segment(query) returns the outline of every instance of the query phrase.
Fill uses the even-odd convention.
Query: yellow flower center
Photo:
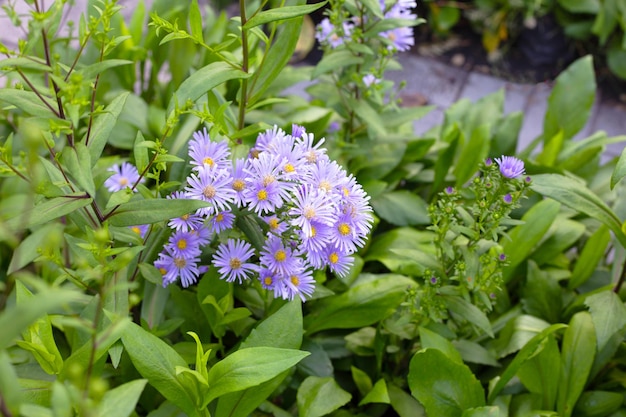
[[[339,258],[338,254],[336,252],[332,252],[329,256],[329,262],[333,264],[336,264],[338,262]]]
[[[392,41],[395,41],[396,40],[396,36],[394,32],[392,31],[393,32],[388,32],[390,33],[386,36]]]
[[[270,276],[266,276],[264,279],[264,283],[267,287],[268,286],[272,285],[273,281],[273,278]]]
[[[337,229],[342,236],[346,236],[351,233],[351,229],[349,225],[345,223],[340,223]]]
[[[270,228],[270,229],[275,230],[278,228],[279,224],[279,220],[275,217],[269,219],[268,224]]]
[[[218,213],[215,217],[215,221],[217,222],[221,222],[224,221],[224,217],[222,213]]]
[[[306,158],[307,162],[312,163],[316,163],[317,161],[317,156],[314,151],[308,151],[306,154]]]
[[[311,235],[310,237],[314,238],[316,236],[317,232],[315,227],[313,226],[311,226]]]
[[[185,221],[189,219],[190,218],[190,214],[185,214],[181,216],[181,219]]]
[[[347,197],[349,196],[349,189],[345,187],[342,187],[342,191],[344,196]]]
[[[274,182],[275,181],[275,177],[272,175],[265,175],[263,179],[263,185],[266,186]]]
[[[183,258],[175,258],[174,260],[174,264],[179,268],[183,268],[185,267],[187,263],[185,259]]]
[[[211,185],[207,185],[203,190],[203,195],[208,199],[212,199],[216,194],[216,188]]]
[[[141,230],[138,226],[134,226],[130,229],[134,232],[139,235],[141,235]]]
[[[161,275],[165,275],[167,273],[166,269],[165,269],[161,267],[160,269],[159,267],[159,273],[160,271]]]
[[[241,267],[242,263],[239,258],[232,258],[230,261],[229,266],[230,264],[231,269],[238,269]]]
[[[243,180],[239,179],[235,179],[233,182],[232,187],[234,190],[239,192],[244,190],[245,188],[245,183]]]
[[[263,190],[258,191],[257,196],[258,200],[265,201],[263,200],[267,200],[268,196],[267,192],[265,189],[261,189]]]
[[[290,163],[287,163],[284,167],[284,171],[288,173],[291,173],[295,171],[295,167]]]
[[[304,211],[304,217],[308,220],[313,219],[311,218],[315,217],[316,213],[313,207],[307,206]]]
[[[326,180],[322,180],[319,185],[319,189],[321,189],[328,193],[329,192],[332,190],[332,187],[330,183]]]
[[[208,165],[212,167],[215,163],[213,159],[210,157],[205,157],[203,160],[203,164],[206,165]]]
[[[121,178],[120,178],[118,182],[120,186],[124,187],[125,186],[129,184],[129,182],[127,178],[123,177]]]
[[[187,247],[187,243],[185,239],[180,239],[177,243],[177,247],[182,250],[183,250]]]
[[[298,286],[300,282],[299,278],[297,276],[293,275],[290,277],[290,281],[291,281],[293,285]]]
[[[279,262],[283,262],[286,260],[287,256],[286,252],[283,250],[281,249],[277,251],[274,256],[275,260]]]

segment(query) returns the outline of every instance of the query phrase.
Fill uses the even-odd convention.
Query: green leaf
[[[148,152],[147,147],[143,146],[146,142],[143,135],[139,129],[134,142],[133,150],[133,154],[135,161],[135,165],[138,171],[138,172],[142,172],[147,168],[149,161]]]
[[[350,401],[352,397],[350,393],[342,389],[332,377],[323,377],[309,376],[301,383],[297,393],[297,401],[299,416],[304,417],[320,417],[336,410]]]
[[[462,364],[463,360],[460,354],[450,341],[437,333],[420,326],[419,330],[422,349],[437,349],[444,353],[447,358],[456,363]]]
[[[546,338],[541,351],[537,354],[531,357],[519,367],[517,375],[526,388],[532,393],[541,395],[542,399],[542,408],[546,410],[553,410],[556,401],[559,384],[558,376],[561,370],[560,353],[558,345],[554,336],[551,335]]]
[[[596,352],[596,333],[594,327],[593,321],[590,314],[584,311],[578,313],[573,316],[564,334],[561,355],[562,370],[559,385],[559,390],[557,400],[557,410],[560,416],[567,417],[571,416],[574,408],[585,386],[593,364]],[[585,361],[580,359],[585,357]]]
[[[106,392],[101,401],[97,416],[100,417],[109,417],[113,416],[120,417],[129,417],[133,411],[146,384],[147,380],[143,379],[128,382]]]
[[[111,68],[117,67],[121,66],[134,64],[134,61],[129,60],[117,59],[107,59],[103,61],[95,63],[80,69],[80,73],[84,79],[90,79],[95,78],[95,76]]]
[[[368,275],[362,274],[361,278],[369,278],[351,288],[343,294],[327,297],[316,302],[310,313],[305,319],[306,334],[311,334],[325,329],[340,328],[356,328],[370,325],[383,319],[393,312],[404,299],[407,289],[416,285],[414,281],[404,276],[392,274],[380,275]]]
[[[458,188],[463,186],[477,171],[481,162],[484,161],[488,154],[491,124],[483,124],[472,131],[469,141],[462,149],[458,157],[458,161],[454,167],[453,172],[456,178],[456,187]]]
[[[483,406],[481,407],[471,408],[464,411],[462,417],[500,417],[500,408],[497,406]]]
[[[432,243],[434,239],[434,234],[429,231],[423,231],[407,227],[396,227],[388,232],[373,236],[365,254],[365,261],[379,261],[388,268],[391,272],[413,276],[421,276],[426,268],[432,268],[432,265],[439,265],[435,255],[435,249]],[[395,252],[399,250],[410,250],[410,253],[404,254],[400,252]]]
[[[504,240],[503,251],[507,256],[508,266],[503,269],[503,276],[505,282],[509,280],[516,267],[523,262],[545,235],[556,218],[560,209],[560,204],[552,200],[543,200],[532,207],[522,218],[523,224],[515,227],[508,233],[509,239]]]
[[[624,399],[622,393],[607,391],[587,391],[582,394],[575,406],[573,415],[580,417],[591,417],[604,416],[621,417],[625,414],[622,408],[621,412],[617,412],[622,407]]]
[[[323,57],[316,66],[311,75],[311,79],[317,79],[320,75],[346,67],[354,65],[358,65],[363,63],[364,59],[351,51],[343,49],[336,50],[324,55]]]
[[[90,137],[83,137],[83,143],[89,150],[91,158],[91,165],[94,166],[100,157],[103,151],[111,132],[115,126],[130,93],[124,92],[116,96],[105,109],[103,113],[95,117],[90,133]]]
[[[134,200],[120,205],[116,211],[110,217],[110,224],[114,226],[129,226],[155,223],[167,220],[191,213],[200,208],[208,207],[212,204],[201,200],[179,199],[160,199]]]
[[[456,315],[459,319],[464,320],[486,332],[489,336],[494,337],[493,330],[487,316],[477,307],[459,296],[442,295],[442,298],[451,312]]]
[[[294,6],[288,6],[277,8],[268,9],[257,14],[248,20],[243,26],[243,30],[248,30],[254,27],[276,21],[285,20],[307,15],[324,6],[328,1],[322,1],[322,2],[310,5]]]
[[[585,299],[585,303],[589,308],[590,315],[596,332],[597,342],[597,350],[602,351],[610,339],[617,333],[623,330],[626,325],[626,308],[617,294],[609,290],[591,295]]]
[[[536,335],[525,344],[505,370],[500,376],[500,377],[490,390],[488,397],[488,403],[492,403],[506,385],[516,374],[522,365],[529,359],[540,352],[545,346],[544,340],[553,333],[559,330],[567,327],[567,325],[559,323],[560,324],[554,324],[545,329],[540,333]]]
[[[610,43],[608,47],[606,52],[607,60],[607,64],[612,73],[616,75],[623,80],[626,79],[626,48],[615,39],[614,41]]]
[[[27,228],[45,223],[71,213],[91,203],[93,198],[87,198],[84,193],[78,193],[60,197],[58,197],[46,200],[42,203],[37,205],[33,208],[24,210],[18,215],[6,221],[7,227],[14,229]]]
[[[89,151],[84,144],[79,142],[73,147],[65,147],[61,154],[61,160],[76,183],[91,196],[95,196],[96,193],[94,181],[92,174],[92,169]]]
[[[586,13],[594,15],[598,13],[600,8],[600,4],[599,0],[558,0],[559,5],[569,12],[576,13]]]
[[[387,385],[385,379],[381,379],[376,382],[372,388],[359,403],[359,406],[372,403],[379,403],[390,404],[390,397],[387,389]]]
[[[611,178],[610,186],[611,190],[615,187],[620,180],[626,176],[626,147],[622,151],[622,152],[612,173]]]
[[[301,360],[310,353],[297,350],[267,347],[253,347],[238,350],[216,364],[209,371],[208,377],[209,387],[209,394],[205,399],[205,403],[226,394],[243,390],[260,384],[271,379],[297,364]]]
[[[52,68],[44,63],[39,61],[40,59],[33,57],[18,57],[16,58],[7,58],[0,61],[0,71],[6,72],[15,68],[23,69],[34,70],[45,72],[52,72]]]
[[[398,226],[421,225],[430,224],[430,219],[426,202],[418,195],[405,190],[401,190],[383,193],[371,200],[371,204],[378,216],[390,223]]]
[[[603,225],[589,237],[576,261],[572,274],[568,282],[568,289],[574,289],[582,285],[591,277],[599,263],[603,259],[608,246],[611,240],[610,232],[606,226]]]
[[[196,40],[200,42],[204,42],[203,28],[202,21],[202,17],[200,9],[197,0],[192,0],[191,4],[189,8],[189,23],[192,35]]]
[[[23,268],[40,256],[43,249],[50,247],[50,242],[60,242],[60,237],[64,227],[62,224],[56,222],[47,224],[38,228],[31,234],[21,241],[18,247],[14,249],[12,258],[6,273],[11,274]]]
[[[526,282],[522,290],[522,297],[521,302],[526,313],[530,314],[543,319],[551,323],[559,322],[562,307],[561,290],[559,283],[546,272],[539,269],[535,262],[529,260]]]
[[[533,176],[533,181],[531,187],[534,191],[551,198],[577,211],[585,214],[592,218],[596,219],[603,223],[613,231],[616,237],[625,248],[626,246],[626,236],[622,230],[620,220],[616,215],[601,199],[585,186],[585,184],[565,176],[557,174],[541,174]]]
[[[209,91],[225,82],[230,80],[248,78],[250,75],[224,62],[219,61],[208,64],[192,74],[182,82],[169,103],[167,109],[167,114],[170,114],[174,109],[177,102],[180,107],[190,99],[193,103]]]
[[[0,100],[10,104],[30,115],[49,118],[55,114],[46,105],[42,104],[41,100],[34,92],[8,88],[2,88],[0,91]],[[52,99],[49,99],[48,103],[52,103]]]
[[[2,335],[0,338],[0,350],[5,349],[13,344],[14,342],[26,328],[38,319],[48,313],[52,313],[68,303],[77,301],[81,298],[77,292],[61,289],[51,288],[43,292],[37,293],[34,296],[12,306],[6,308],[0,315],[0,327],[2,330]]]
[[[562,129],[564,140],[569,140],[584,127],[590,115],[595,96],[596,87],[592,56],[588,55],[577,60],[558,76],[548,100],[548,106],[544,120],[544,131],[543,135],[545,143],[558,135]]]
[[[351,110],[354,111],[361,121],[367,128],[371,139],[375,139],[385,137],[387,133],[384,122],[378,111],[374,108],[365,100],[348,99],[348,104]]]
[[[448,417],[460,417],[464,410],[485,405],[485,395],[482,386],[467,366],[450,359],[442,351],[435,349],[425,349],[416,353],[411,360],[409,368],[408,383],[412,395],[421,402],[429,416]]]
[[[400,417],[426,417],[427,415],[422,404],[419,403],[413,396],[409,394],[403,389],[392,383],[388,383],[387,388],[392,408],[397,412]]]
[[[22,397],[23,397],[17,375],[6,350],[0,348],[0,392],[2,392],[2,397],[5,405],[8,409],[8,411],[14,415],[18,415],[19,408],[22,402]]]

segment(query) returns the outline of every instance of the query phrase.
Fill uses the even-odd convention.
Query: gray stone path
[[[415,123],[416,134],[421,134],[442,122],[445,109],[462,97],[475,101],[500,89],[505,89],[505,113],[521,110],[524,114],[524,123],[520,133],[519,150],[541,133],[547,102],[551,89],[549,83],[527,84],[512,83],[499,78],[477,72],[469,72],[462,69],[446,65],[431,58],[418,56],[411,53],[405,53],[398,57],[403,67],[401,71],[389,72],[389,78],[398,81],[406,80],[405,95],[415,94],[425,97],[428,103],[437,106],[430,114]],[[598,130],[603,130],[610,136],[626,135],[626,104],[610,103],[602,99],[598,90],[592,115],[584,129],[577,137],[583,138]],[[16,47],[18,38],[24,36],[22,31],[14,30],[4,11],[0,9],[0,29],[0,40],[11,47]],[[76,0],[76,6],[68,10],[68,15],[65,20],[76,20],[86,5],[86,0]],[[606,157],[618,156],[624,148],[625,143],[618,143],[607,147]],[[119,4],[124,7],[123,12],[125,16],[131,15],[137,0],[120,0]],[[29,9],[25,2],[17,1],[19,14],[27,18]],[[302,85],[290,91],[302,93]],[[0,86],[4,82],[0,76]]]

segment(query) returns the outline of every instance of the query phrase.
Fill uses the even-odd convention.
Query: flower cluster
[[[316,38],[320,44],[329,46],[332,50],[350,40],[356,27],[362,26],[370,21],[374,24],[381,19],[370,16],[354,16],[344,20],[343,16],[339,16],[333,19],[325,18],[317,25]],[[397,27],[384,31],[379,34],[382,41],[386,44],[388,49],[392,51],[409,51],[414,44],[414,36],[412,27],[400,24]],[[398,19],[398,22],[404,21],[414,21],[418,18],[411,10],[416,7],[416,2],[411,0],[402,0],[391,2],[379,0],[380,10],[383,15],[383,19]],[[343,19],[339,22],[333,21]]]
[[[313,270],[326,268],[340,276],[346,276],[353,262],[353,253],[364,244],[373,219],[368,197],[356,180],[326,155],[322,140],[316,143],[313,135],[306,132],[303,127],[294,124],[291,135],[276,127],[261,133],[247,158],[232,160],[228,143],[212,141],[207,132],[196,132],[189,144],[189,154],[193,168],[183,192],[177,191],[169,197],[201,200],[210,203],[208,207],[170,221],[169,225],[174,231],[154,265],[163,273],[163,286],[169,285],[179,277],[184,287],[196,282],[202,270],[203,247],[213,242],[218,244],[209,262],[226,281],[242,283],[254,276],[277,297],[292,299],[297,296],[304,300],[314,292]],[[236,225],[237,216],[252,216],[264,225],[264,241],[256,249]]]

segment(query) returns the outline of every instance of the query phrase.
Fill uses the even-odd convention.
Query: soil
[[[489,57],[482,45],[481,38],[470,26],[467,22],[462,21],[454,27],[454,32],[446,38],[436,38],[425,23],[415,29],[416,44],[411,52],[419,55],[431,57],[447,64],[471,71],[481,72],[518,83],[552,82],[571,62],[589,53],[589,46],[578,44],[564,37],[556,25],[548,15],[543,21],[539,21],[535,30],[523,30],[515,41],[501,48],[499,55],[495,57]],[[595,59],[597,83],[604,100],[617,102],[622,104],[626,103],[626,80],[621,80],[609,71],[601,57]]]

